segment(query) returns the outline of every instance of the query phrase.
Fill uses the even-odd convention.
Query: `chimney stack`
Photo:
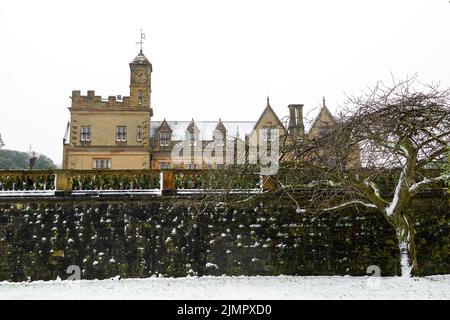
[[[289,110],[289,124],[288,131],[292,136],[296,138],[300,138],[304,136],[303,112],[303,104],[298,104],[294,105],[292,104],[288,106]]]
[[[289,129],[296,126],[297,124],[297,120],[295,115],[296,111],[295,112],[295,107],[294,105],[290,105],[288,106],[289,110]]]

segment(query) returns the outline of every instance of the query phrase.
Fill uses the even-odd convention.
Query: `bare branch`
[[[348,206],[356,204],[362,205],[368,208],[376,208],[378,207],[373,204],[364,202],[360,200],[356,200],[352,201],[346,202],[345,203],[332,207],[323,209],[322,211],[325,212],[333,211],[336,210],[341,209]]]
[[[415,194],[417,194],[420,189],[430,184],[441,181],[445,181],[449,179],[450,179],[450,173],[445,173],[437,177],[431,178],[426,178],[414,184],[409,188],[409,192],[414,195]]]

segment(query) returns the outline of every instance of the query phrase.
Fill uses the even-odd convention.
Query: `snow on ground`
[[[272,276],[266,277],[199,277],[177,278],[161,278],[106,280],[58,281],[43,281],[15,283],[5,282],[0,282],[0,299],[183,299],[272,299],[276,300],[283,299],[450,299],[450,275],[419,278],[406,279],[399,277],[385,277],[381,278],[340,276],[328,277]]]

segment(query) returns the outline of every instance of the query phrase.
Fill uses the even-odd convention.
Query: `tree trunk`
[[[399,247],[400,253],[401,275],[407,278],[412,276],[413,272],[417,270],[416,248],[414,238],[414,224],[411,218],[406,214],[402,213],[398,213],[391,223],[395,229]]]

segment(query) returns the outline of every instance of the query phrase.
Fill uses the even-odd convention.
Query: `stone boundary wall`
[[[398,275],[400,269],[395,233],[380,214],[349,208],[336,212],[317,215],[297,214],[288,200],[265,200],[261,203],[236,206],[206,205],[195,199],[177,197],[85,199],[61,198],[34,201],[29,199],[0,201],[0,280],[16,281],[68,279],[67,268],[71,265],[80,266],[82,279],[103,279],[116,276],[137,278],[155,276],[172,277],[214,275],[365,275],[368,265],[379,265],[383,276]],[[450,273],[450,214],[448,197],[433,197],[429,195],[413,201],[420,275]]]

